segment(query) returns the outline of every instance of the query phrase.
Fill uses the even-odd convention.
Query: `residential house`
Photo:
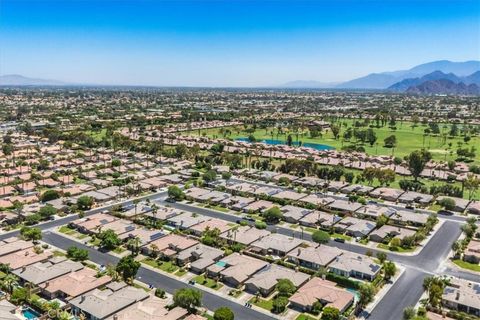
[[[322,245],[318,245],[320,246],[300,247],[293,250],[287,254],[287,260],[290,262],[300,266],[306,268],[314,270],[318,270],[323,267],[326,267],[340,255],[344,252],[338,248]]]
[[[230,243],[239,243],[247,246],[260,239],[270,234],[270,232],[266,230],[258,229],[254,227],[248,226],[239,226],[238,228],[227,231],[221,234],[220,238],[225,240]]]
[[[251,244],[250,251],[251,251],[264,256],[266,255],[270,255],[283,257],[289,252],[301,245],[303,241],[299,239],[286,236],[281,234],[276,233],[272,233],[264,237]]]
[[[117,313],[126,308],[146,299],[150,296],[145,290],[126,285],[125,283],[118,283],[112,282],[106,286],[104,290],[95,289],[70,300],[71,307],[73,315],[77,317],[83,314],[86,320],[100,320],[107,319]]]
[[[292,307],[301,311],[311,311],[315,302],[320,302],[325,307],[332,307],[337,309],[342,313],[348,309],[354,302],[354,295],[345,289],[337,287],[336,283],[315,277],[309,281],[297,290],[297,292],[289,298],[290,303]]]
[[[57,298],[59,298],[65,301],[69,300],[87,292],[105,285],[112,280],[110,276],[106,275],[97,278],[97,270],[86,267],[77,271],[71,272],[57,278],[47,281],[40,285],[42,294],[50,300]]]
[[[452,278],[449,283],[445,288],[442,297],[442,303],[444,307],[476,316],[480,316],[480,283],[472,282],[463,279]]]
[[[342,255],[338,256],[329,266],[329,271],[344,277],[352,277],[371,281],[380,273],[381,269],[381,265],[377,264],[373,259],[368,256],[345,251]]]
[[[263,260],[255,259],[255,258],[237,253],[232,254],[221,259],[221,260],[207,268],[207,275],[211,277],[218,277],[225,283],[233,287],[237,287],[242,284],[257,272],[269,264]]]
[[[261,294],[265,297],[270,295],[274,291],[277,284],[279,280],[283,279],[287,279],[291,281],[295,286],[295,287],[299,287],[309,280],[310,275],[297,271],[275,264],[269,264],[259,271],[253,275],[250,279],[245,282],[246,290],[251,293],[256,294],[257,292]]]

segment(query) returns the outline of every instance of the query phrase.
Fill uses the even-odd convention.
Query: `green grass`
[[[273,299],[269,300],[264,299],[255,297],[253,297],[249,302],[257,306],[266,310],[271,311],[273,307]]]
[[[207,208],[223,212],[225,213],[229,212],[229,209],[223,207],[218,205],[207,205],[206,208]]]
[[[461,268],[466,269],[477,272],[480,272],[480,265],[467,262],[459,259],[456,259],[452,262]]]
[[[215,290],[219,290],[223,285],[220,283],[212,279],[208,278],[203,275],[200,275],[193,278],[193,279],[196,283],[207,287]]]
[[[106,137],[107,129],[102,129],[99,131],[95,131],[89,130],[85,132],[88,136],[89,135],[97,142],[101,141],[102,139]]]
[[[156,260],[149,258],[147,258],[141,261],[141,262],[146,264],[150,266],[161,270],[170,273],[172,273],[178,270],[178,266],[174,265],[173,263],[169,261],[165,262]]]
[[[53,252],[53,256],[56,257],[62,257],[66,256],[66,253],[63,252],[58,250],[54,250]]]
[[[184,269],[179,269],[175,274],[176,276],[181,277],[187,273],[188,272]]]
[[[406,253],[415,251],[415,247],[411,248],[395,247],[390,246],[386,244],[381,243],[377,245],[377,247],[382,249],[387,250],[394,252],[402,253]]]
[[[93,240],[93,239],[88,242],[93,246],[99,246],[101,242],[101,239],[96,238],[96,239]]]
[[[426,148],[430,150],[434,160],[455,160],[456,156],[456,150],[458,142],[463,143],[462,148],[480,145],[480,137],[472,137],[470,143],[464,144],[462,135],[452,138],[448,137],[445,144],[442,143],[442,139],[437,136],[423,136],[424,130],[428,127],[419,123],[414,129],[411,122],[404,122],[402,123],[398,121],[396,125],[397,129],[394,131],[387,127],[373,128],[376,134],[378,145],[374,144],[373,147],[366,143],[364,146],[366,153],[374,155],[392,155],[392,149],[383,147],[383,143],[385,138],[393,134],[397,137],[397,146],[394,151],[394,156],[403,157],[415,150]],[[304,143],[316,143],[329,145],[341,150],[342,145],[347,145],[351,143],[347,141],[342,143],[341,139],[335,140],[330,130],[324,132],[321,137],[311,138],[306,130],[304,135],[299,135],[298,140]],[[249,137],[250,134],[243,131],[243,127],[238,126],[229,128],[233,133],[226,138],[233,139]],[[266,129],[257,129],[253,134],[257,140],[272,139],[271,128]],[[219,133],[220,128],[200,130],[200,135],[204,133],[210,137],[217,136],[219,139],[224,137]],[[351,127],[355,119],[345,119],[340,122],[347,124],[347,127],[342,124],[340,135],[341,137],[348,127]],[[284,134],[277,137],[276,129],[273,129],[274,133],[273,138],[279,140],[286,141],[287,135]],[[184,135],[198,135],[198,130],[187,132],[183,132]],[[440,132],[449,131],[450,125],[445,130],[443,124],[439,124]],[[475,162],[480,162],[480,154],[477,152]],[[297,140],[296,134],[291,133],[294,141]],[[451,149],[447,144],[452,143]],[[368,128],[364,127],[359,129],[365,130]],[[453,150],[453,155],[449,154]]]
[[[294,320],[316,320],[318,319],[305,314],[301,314]]]
[[[339,238],[343,239],[347,241],[351,241],[352,239],[353,238],[347,235],[336,233],[332,233],[331,236],[331,238]]]
[[[59,228],[59,232],[64,234],[71,235],[77,232],[76,231],[76,230],[72,228],[71,228],[68,226],[62,226]]]
[[[119,254],[123,253],[126,249],[123,248],[119,246],[120,247],[115,248],[113,251],[114,253]]]

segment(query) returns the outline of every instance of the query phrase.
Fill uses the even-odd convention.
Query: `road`
[[[404,309],[417,303],[423,292],[422,282],[425,277],[437,274],[447,275],[459,277],[472,281],[478,281],[478,276],[470,273],[447,268],[443,270],[438,270],[446,259],[451,249],[451,244],[458,239],[461,233],[460,223],[452,220],[445,220],[438,230],[432,237],[421,251],[416,255],[411,256],[392,253],[388,253],[388,259],[401,264],[405,267],[405,271],[390,290],[376,306],[372,311],[369,319],[379,320],[396,319],[402,319]],[[241,216],[230,215],[214,210],[190,205],[182,203],[167,203],[171,206],[186,211],[188,211],[207,216],[222,219],[231,222],[235,222],[241,218]],[[285,235],[312,241],[310,234],[276,225],[267,225],[267,229]],[[375,254],[380,251],[351,243],[340,243],[331,240],[327,245],[336,247],[353,252],[364,254],[369,250]],[[167,204],[160,197],[156,201],[163,205]]]
[[[423,292],[422,284],[423,278],[435,274],[444,274],[463,278],[472,281],[478,281],[478,276],[470,273],[450,268],[439,269],[450,251],[451,244],[461,235],[460,225],[465,220],[447,219],[418,255],[411,256],[392,253],[388,253],[388,259],[401,264],[405,267],[405,271],[391,289],[373,309],[369,318],[375,320],[398,319],[402,318],[404,308],[416,304]],[[273,318],[252,309],[246,308],[239,304],[204,290],[204,305],[212,311],[221,306],[227,306],[234,311],[237,319],[271,319]],[[74,241],[56,234],[46,231],[43,237],[44,241],[60,248],[65,249],[72,245],[81,246],[89,251],[91,260],[100,264],[115,264],[118,258],[80,244]],[[215,210],[193,206],[183,203],[165,203],[166,191],[162,191],[142,198],[143,199],[149,198],[161,204],[207,216],[225,220],[234,223],[242,216],[229,215]],[[163,275],[142,267],[139,271],[138,278],[142,281],[163,288],[170,293],[190,285],[176,279]],[[285,235],[312,241],[310,234],[276,225],[268,225],[266,229]],[[375,254],[379,251],[351,243],[342,243],[330,241],[327,245],[362,254],[369,250]],[[43,231],[66,224],[78,218],[78,215],[72,215],[38,225]],[[107,206],[90,210],[84,214],[88,216],[108,209],[118,204],[112,204]],[[17,235],[19,230],[0,235],[0,240]],[[130,204],[134,200],[127,200],[121,204]]]
[[[235,319],[249,320],[256,319],[263,320],[272,319],[272,317],[252,309],[247,308],[235,302],[204,290],[199,286],[193,286],[173,278],[164,275],[143,267],[141,267],[138,272],[136,278],[144,283],[153,285],[155,287],[161,288],[170,293],[174,293],[176,290],[187,287],[194,287],[203,291],[203,305],[210,310],[215,310],[221,306],[225,306],[231,309],[235,315]],[[66,250],[71,246],[75,246],[89,251],[89,259],[98,264],[106,265],[111,264],[115,265],[119,259],[107,253],[103,253],[90,247],[83,245],[76,241],[69,239],[58,234],[47,231],[43,233],[43,241],[61,249]]]

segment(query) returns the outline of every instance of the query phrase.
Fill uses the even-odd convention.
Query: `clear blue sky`
[[[445,59],[456,61],[480,59],[480,0],[412,0],[408,1],[390,0],[331,0],[327,1],[279,0],[262,1],[232,0],[201,1],[107,0],[102,1],[84,0],[43,1],[0,0],[0,74],[21,74],[27,76],[88,83],[109,84],[209,86],[253,86],[274,85],[293,80],[343,81],[373,72],[406,69],[421,63]]]

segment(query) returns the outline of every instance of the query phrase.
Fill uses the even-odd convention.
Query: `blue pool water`
[[[358,301],[360,297],[360,296],[359,292],[353,289],[347,288],[346,290],[352,293],[352,295],[353,293],[355,297],[355,301]]]
[[[331,150],[336,149],[333,147],[328,145],[313,143],[303,143],[302,146],[312,148],[318,150]],[[271,139],[267,139],[259,141],[258,141],[266,144],[273,145],[286,145],[286,142],[281,140]],[[235,141],[250,142],[247,138],[239,138]],[[295,141],[292,142],[293,145],[297,145],[300,144]]]
[[[226,263],[222,261],[219,261],[215,264],[220,267],[225,267],[226,265]]]
[[[39,318],[40,316],[40,314],[30,308],[26,308],[22,310],[22,315],[27,319],[34,320]]]

